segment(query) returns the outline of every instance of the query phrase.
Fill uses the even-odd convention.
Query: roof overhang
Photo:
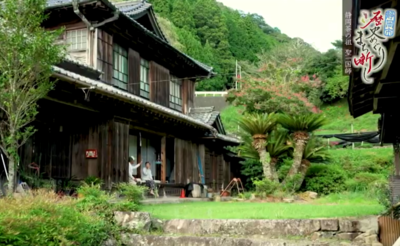
[[[215,132],[215,129],[211,126],[207,124],[200,121],[196,120],[191,117],[173,110],[167,108],[142,98],[109,85],[102,82],[101,81],[88,78],[76,73],[68,71],[60,67],[54,66],[53,69],[53,77],[64,81],[71,82],[80,86],[83,88],[89,88],[93,91],[119,100],[145,107],[153,111],[169,117],[174,118],[192,125],[195,127],[199,127],[212,132]]]

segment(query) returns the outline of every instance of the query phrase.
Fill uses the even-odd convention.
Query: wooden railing
[[[226,95],[228,93],[225,91],[196,91],[195,94],[196,97],[222,97]]]

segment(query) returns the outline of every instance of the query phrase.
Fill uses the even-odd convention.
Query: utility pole
[[[235,89],[237,90],[238,89],[237,86],[238,82],[237,84],[238,80],[237,82],[238,74],[238,63],[236,59],[235,68]]]
[[[238,61],[236,59],[235,68],[235,88],[237,91],[238,87],[238,78],[241,79],[241,67],[242,66],[238,65]]]

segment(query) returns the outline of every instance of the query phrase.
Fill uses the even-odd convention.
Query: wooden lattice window
[[[128,76],[128,51],[117,44],[114,43],[113,48],[113,84],[117,87],[122,89],[127,90]]]
[[[65,33],[65,37],[67,44],[67,50],[70,51],[83,51],[87,49],[87,35],[88,33],[87,28],[81,28],[83,29],[67,30]]]
[[[141,60],[140,73],[140,96],[141,96],[145,98],[149,98],[150,94],[149,74],[149,62],[146,60],[142,58]]]
[[[170,99],[169,101],[170,107],[179,111],[182,111],[182,103],[181,88],[182,84],[181,80],[177,79],[175,76],[171,75],[170,78]]]

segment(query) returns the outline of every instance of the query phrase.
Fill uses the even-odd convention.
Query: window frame
[[[128,49],[125,48],[117,43],[113,43],[113,65],[112,82],[114,86],[120,89],[127,90],[128,90],[129,73],[128,56]]]
[[[140,90],[139,95],[144,98],[149,99],[150,99],[150,62],[147,60],[143,58],[140,58]]]
[[[67,46],[67,51],[70,52],[82,52],[87,50],[88,48],[88,32],[87,28],[78,28],[74,29],[69,29],[65,30],[63,34],[61,39],[64,41]],[[78,37],[80,38],[80,42],[78,42]],[[70,43],[73,39],[74,43]],[[70,37],[71,34],[75,34]]]
[[[169,107],[173,109],[181,112],[182,110],[182,80],[173,75],[170,75],[170,81],[169,103]]]

